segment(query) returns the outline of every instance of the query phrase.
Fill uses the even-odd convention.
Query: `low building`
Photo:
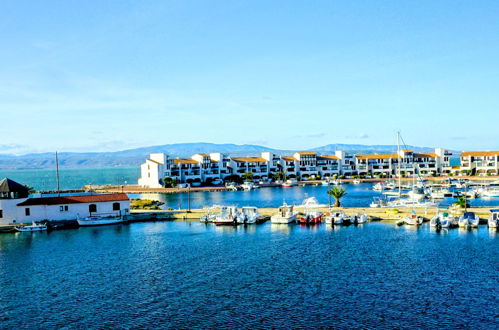
[[[460,158],[461,163],[460,168],[461,171],[468,171],[474,175],[499,175],[499,151],[463,151]]]
[[[27,223],[46,220],[50,221],[71,220],[91,216],[123,216],[129,214],[130,206],[130,202],[127,195],[123,193],[111,194],[100,194],[50,197],[29,197],[29,193],[27,188],[9,179],[5,179],[0,182],[0,225],[5,225]]]

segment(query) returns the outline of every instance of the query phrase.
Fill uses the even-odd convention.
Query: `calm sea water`
[[[277,207],[285,201],[289,204],[301,204],[306,197],[314,197],[322,204],[329,204],[329,198],[327,192],[328,186],[307,186],[302,187],[298,186],[289,188],[262,188],[250,191],[197,192],[186,193],[174,194],[130,194],[129,196],[133,198],[152,199],[161,201],[165,203],[164,208],[170,208],[174,209],[183,208],[187,208],[189,199],[191,208],[201,208],[215,204],[243,206],[270,207]],[[383,197],[382,193],[372,190],[373,183],[363,183],[358,185],[348,184],[343,185],[347,192],[346,196],[342,198],[342,205],[348,207],[368,207],[375,197]],[[469,201],[472,206],[495,206],[499,205],[499,198],[480,198]],[[439,205],[444,206],[448,206],[455,202],[456,198],[446,198],[439,201]]]
[[[93,184],[99,185],[110,184],[136,184],[140,174],[140,168],[136,167],[127,168],[118,167],[116,168],[80,169],[60,169],[59,172],[61,189],[81,189],[84,185]],[[20,183],[29,185],[38,190],[56,190],[57,186],[56,173],[55,169],[38,169],[34,170],[20,170],[0,171],[0,178],[7,177]]]
[[[0,328],[26,328],[69,327],[73,328],[130,327],[277,328],[316,327],[453,328],[492,329],[499,327],[498,318],[499,275],[498,235],[484,227],[469,232],[458,230],[434,232],[426,225],[419,230],[378,223],[332,229],[328,226],[308,227],[265,224],[258,226],[226,228],[187,222],[155,222],[30,234],[24,233],[0,235]]]

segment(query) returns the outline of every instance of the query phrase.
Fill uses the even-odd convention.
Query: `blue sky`
[[[245,143],[290,149],[304,149],[332,143],[391,144],[396,141],[395,132],[400,129],[407,144],[426,146],[440,146],[460,150],[499,150],[499,1],[192,1],[0,1],[0,96],[1,130],[0,153],[19,153],[49,151],[111,151],[143,146],[186,142]]]

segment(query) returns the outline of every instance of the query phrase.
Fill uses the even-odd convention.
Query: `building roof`
[[[319,160],[339,160],[339,157],[338,157],[334,155],[321,155],[316,158]]]
[[[174,164],[199,164],[198,161],[191,159],[174,159]]]
[[[359,154],[354,156],[358,159],[392,159],[398,158],[398,155],[396,154]]]
[[[267,160],[261,157],[236,157],[231,159],[234,161],[239,162],[267,162]]]
[[[129,200],[128,196],[124,193],[118,193],[114,194],[106,194],[84,195],[68,196],[52,197],[48,197],[30,198],[16,205],[19,206],[51,205],[75,204],[84,203],[113,202],[118,201],[125,201]]]
[[[407,152],[413,152],[413,150],[409,149],[403,149],[400,151]]]
[[[297,154],[302,155],[315,155],[318,153],[314,152],[297,152]]]
[[[422,158],[437,158],[437,154],[435,153],[415,153],[413,154],[417,159],[417,157]]]
[[[463,157],[470,156],[497,156],[499,155],[499,151],[465,151],[467,152],[462,152],[461,156]]]
[[[27,198],[29,192],[29,188],[10,179],[6,178],[5,178],[0,181],[0,193],[8,193],[15,192],[25,194]]]
[[[146,160],[154,163],[157,164],[161,165],[163,164],[159,162],[151,159],[148,159]]]
[[[286,161],[295,161],[296,159],[294,157],[290,156],[282,156],[282,159]]]

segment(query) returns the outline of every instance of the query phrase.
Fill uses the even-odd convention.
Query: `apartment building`
[[[466,151],[462,153],[460,158],[461,162],[460,171],[469,170],[472,174],[483,175],[499,175],[499,151]]]

